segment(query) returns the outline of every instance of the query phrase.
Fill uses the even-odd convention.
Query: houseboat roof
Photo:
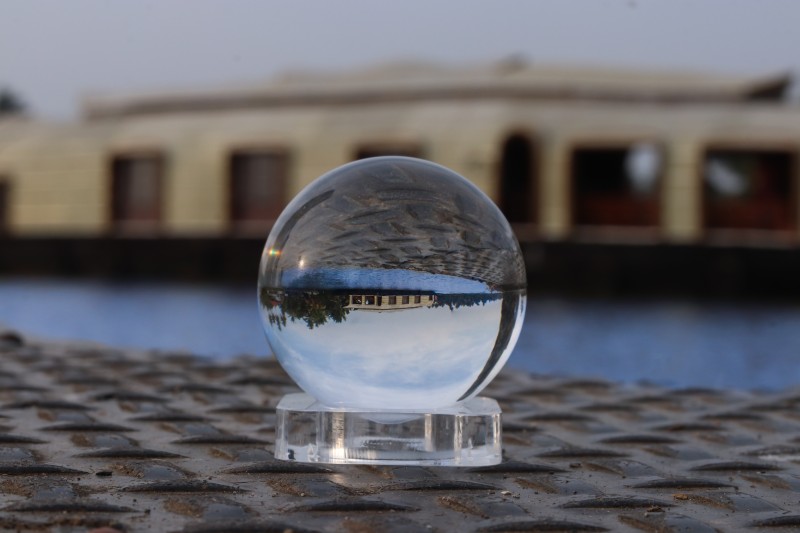
[[[301,71],[288,72],[262,84],[205,90],[184,90],[148,93],[96,95],[84,101],[84,116],[90,119],[154,113],[260,108],[282,106],[363,104],[421,100],[507,98],[526,100],[561,100],[728,103],[761,100],[780,101],[786,94],[792,78],[786,73],[757,76],[737,76],[694,72],[629,70],[614,68],[550,66],[529,63],[519,60],[508,60],[487,65],[452,67],[420,62],[395,62],[345,72]]]

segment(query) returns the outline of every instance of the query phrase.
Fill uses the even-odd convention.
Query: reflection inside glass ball
[[[525,304],[525,270],[519,246],[505,218],[487,196],[460,175],[430,162],[404,157],[381,157],[354,162],[327,173],[304,189],[281,214],[266,242],[259,271],[259,302],[265,334],[280,363],[301,388],[327,406],[385,410],[428,409],[447,406],[474,396],[487,385],[508,359],[520,332]]]

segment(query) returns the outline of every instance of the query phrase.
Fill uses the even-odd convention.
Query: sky
[[[795,0],[363,0],[276,1],[258,0],[3,0],[0,18],[0,87],[12,88],[38,117],[69,119],[77,116],[81,99],[89,94],[188,88],[205,88],[262,81],[288,70],[309,69],[341,70],[393,60],[423,60],[452,64],[475,64],[521,55],[533,64],[602,65],[749,74],[765,74],[787,71],[800,75],[800,3]]]
[[[413,408],[450,405],[466,392],[476,380],[493,350],[500,326],[501,300],[480,304],[451,310],[446,307],[409,309],[392,312],[351,311],[341,324],[329,322],[310,331],[303,321],[289,320],[282,329],[268,328],[267,335],[271,346],[288,372],[305,391],[331,405],[347,401],[378,407],[395,408],[400,404]]]

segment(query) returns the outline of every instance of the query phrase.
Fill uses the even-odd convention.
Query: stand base
[[[500,463],[502,458],[501,411],[495,399],[476,397],[450,407],[428,411],[380,411],[332,408],[321,405],[312,396],[302,393],[284,395],[277,407],[275,458],[285,460],[316,463],[392,465],[463,466],[486,466]]]

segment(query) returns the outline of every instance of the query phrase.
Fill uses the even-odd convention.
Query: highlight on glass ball
[[[506,219],[492,201],[472,183],[445,167],[419,159],[391,156],[360,160],[332,170],[306,187],[284,210],[267,239],[260,263],[258,290],[261,317],[268,341],[283,368],[305,392],[327,407],[385,410],[408,410],[442,408],[472,398],[486,386],[505,364],[520,334],[526,299],[525,269],[519,245]]]

